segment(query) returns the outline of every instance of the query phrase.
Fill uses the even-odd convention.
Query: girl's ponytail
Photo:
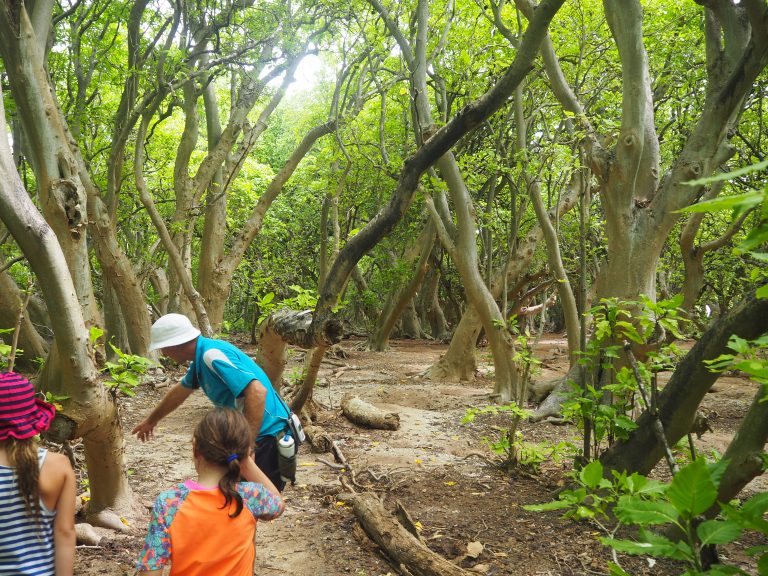
[[[223,467],[227,470],[220,480],[218,485],[224,496],[225,500],[222,508],[229,508],[231,503],[235,501],[235,511],[228,515],[233,518],[239,515],[243,508],[243,499],[235,487],[240,477],[240,462],[250,454],[252,433],[249,423],[242,414],[234,410],[223,408],[217,408],[207,413],[200,422],[194,431],[195,451],[209,462]]]
[[[31,438],[21,440],[13,438],[0,441],[0,445],[6,449],[10,462],[11,467],[15,469],[19,491],[27,513],[32,517],[36,517],[40,510],[39,475],[40,470],[36,443]]]
[[[233,518],[238,516],[241,512],[243,508],[243,503],[241,495],[236,491],[236,484],[239,480],[240,476],[240,464],[241,456],[234,454],[237,458],[229,460],[227,470],[220,480],[218,485],[225,497],[225,502],[223,507],[228,507],[234,499],[236,508],[229,516]]]

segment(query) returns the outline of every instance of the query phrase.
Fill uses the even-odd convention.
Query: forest
[[[329,575],[610,574],[768,574],[768,183],[768,0],[319,0],[3,0],[0,13],[0,369],[24,373],[58,412],[45,442],[70,456],[78,476],[79,520],[101,537],[80,542],[77,574],[128,574],[146,528],[146,503],[184,471],[179,451],[136,443],[129,430],[183,372],[149,348],[151,324],[169,311],[187,315],[204,335],[232,341],[257,360],[309,432],[299,467],[306,480],[287,490],[286,517],[259,529],[260,573]],[[166,441],[184,443],[208,402],[202,397],[167,423]],[[712,392],[737,391],[722,443],[705,444],[729,410]],[[281,523],[294,531],[311,522],[302,555],[280,540]],[[369,412],[362,424],[347,412],[352,399]],[[268,564],[290,549],[293,562]]]

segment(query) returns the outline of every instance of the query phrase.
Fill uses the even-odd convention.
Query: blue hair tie
[[[233,461],[238,459],[238,455],[236,454],[232,454],[227,457],[227,463],[231,463]]]

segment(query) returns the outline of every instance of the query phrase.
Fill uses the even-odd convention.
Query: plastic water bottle
[[[295,482],[296,465],[295,442],[293,438],[290,434],[285,434],[278,442],[278,463],[282,482]]]

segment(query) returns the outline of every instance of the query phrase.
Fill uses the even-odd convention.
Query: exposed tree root
[[[125,524],[119,515],[113,511],[109,510],[102,510],[96,514],[86,513],[86,521],[93,526],[111,529],[123,533],[129,533],[133,531],[129,526]]]

